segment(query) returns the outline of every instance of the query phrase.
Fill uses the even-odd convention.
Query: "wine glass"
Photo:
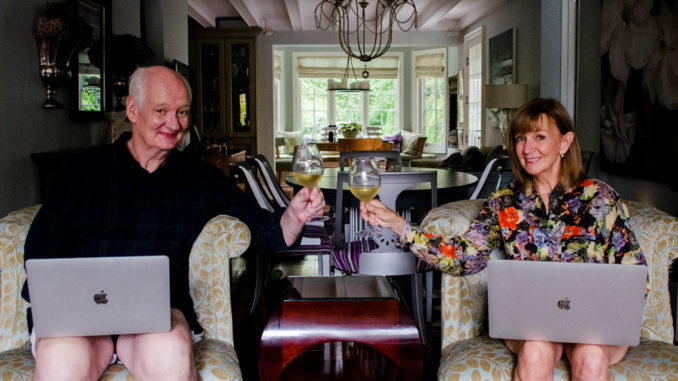
[[[352,159],[349,171],[349,189],[352,194],[362,202],[368,202],[376,196],[379,191],[381,184],[380,176],[376,162],[373,157],[360,157]],[[355,232],[356,237],[362,237],[377,236],[381,234],[378,230],[375,230],[369,223],[367,229]]]
[[[316,144],[312,143],[303,143],[294,147],[292,169],[293,175],[300,184],[309,190],[313,189],[323,176],[324,168],[322,158]],[[311,221],[324,221],[329,218],[326,216],[317,216],[315,213],[312,217]]]

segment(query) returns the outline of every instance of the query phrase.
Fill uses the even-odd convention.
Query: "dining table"
[[[418,167],[403,167],[400,171],[409,172],[436,171],[437,176],[437,182],[438,204],[441,205],[450,202],[468,198],[469,189],[477,183],[478,179],[476,176],[451,169],[428,168]],[[336,193],[337,179],[340,168],[335,168],[325,168],[323,175],[317,186],[322,190],[327,205],[335,205]],[[404,208],[421,203],[415,202],[422,197],[427,197],[431,189],[430,183],[420,183],[409,189],[402,192],[396,203],[396,208]],[[292,187],[295,194],[303,187],[291,173],[285,179],[286,183]],[[343,205],[350,206],[355,206],[359,204],[358,200],[347,191],[344,195]],[[344,189],[348,190],[348,185],[344,183]]]

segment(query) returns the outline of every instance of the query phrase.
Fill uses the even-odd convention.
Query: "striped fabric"
[[[359,273],[359,257],[361,252],[368,252],[377,248],[378,247],[375,241],[370,238],[361,238],[361,239],[347,243],[340,249],[334,251],[332,258],[332,264],[335,268],[348,273]]]
[[[326,220],[325,227],[308,225],[304,227],[303,237],[310,238],[320,238],[321,242],[320,245],[301,245],[295,248],[279,251],[275,254],[298,255],[304,256],[309,254],[326,255],[330,255],[332,251],[331,235],[328,233],[327,226],[328,224]]]

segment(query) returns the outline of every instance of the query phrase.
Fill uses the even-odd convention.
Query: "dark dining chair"
[[[353,206],[349,208],[349,221],[344,232],[343,209],[344,187],[349,181],[348,172],[338,172],[335,207],[335,222],[332,240],[334,247],[332,258],[334,268],[349,273],[368,275],[396,276],[405,275],[410,276],[411,298],[411,310],[425,346],[428,341],[425,321],[431,321],[432,297],[432,270],[429,265],[418,260],[412,253],[406,252],[396,247],[397,235],[388,229],[377,227],[381,232],[380,236],[369,239],[354,239],[352,232],[366,228],[365,223],[360,216],[359,207]],[[380,173],[381,185],[378,195],[379,199],[390,209],[395,210],[408,221],[410,220],[410,209],[396,210],[396,200],[402,191],[412,188],[419,183],[430,183],[430,198],[419,198],[422,207],[437,208],[437,171],[423,171],[421,172],[394,172]],[[425,273],[426,287],[426,318],[424,314],[422,281]]]
[[[318,275],[329,275],[329,263],[331,251],[331,239],[327,231],[325,226],[316,226],[311,224],[307,224],[304,229],[302,240],[301,244],[295,248],[282,250],[273,253],[256,252],[256,267],[255,284],[250,312],[254,314],[264,288],[266,284],[267,276],[272,265],[272,257],[281,258],[284,256],[299,256],[316,255],[318,258]],[[255,167],[246,162],[237,162],[229,165],[231,172],[236,178],[243,177],[247,185],[248,192],[257,202],[260,208],[267,210],[273,214],[278,209],[273,206],[266,195],[264,188],[260,181]],[[304,243],[304,239],[315,241],[320,240],[320,244],[310,243]]]
[[[264,155],[257,154],[255,155],[248,155],[246,159],[249,164],[259,169],[260,174],[263,179],[263,183],[267,189],[271,197],[270,202],[279,208],[286,208],[289,204],[289,199],[278,182],[276,177],[270,164]]]

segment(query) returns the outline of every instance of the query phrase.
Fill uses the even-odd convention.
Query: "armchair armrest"
[[[199,323],[205,331],[205,337],[220,340],[233,345],[233,333],[230,291],[230,258],[238,257],[246,251],[251,241],[251,234],[249,228],[239,219],[225,215],[220,215],[210,220],[205,226],[193,245],[189,261],[189,284],[190,292]]]
[[[31,224],[41,206],[37,205],[12,212],[0,220],[0,289],[2,293],[0,300],[0,352],[22,346],[27,342],[29,337],[26,319],[26,311],[28,304],[21,296],[21,289],[26,278],[24,267],[24,243]]]
[[[445,273],[442,276],[441,306],[442,312],[441,320],[442,340],[442,348],[456,341],[466,339],[480,335],[486,328],[487,303],[486,282],[486,269],[479,273],[467,276],[456,276]],[[431,210],[423,220],[421,226],[427,232],[444,236],[453,236],[463,234],[478,213],[484,200],[477,200],[460,201],[449,203]]]

